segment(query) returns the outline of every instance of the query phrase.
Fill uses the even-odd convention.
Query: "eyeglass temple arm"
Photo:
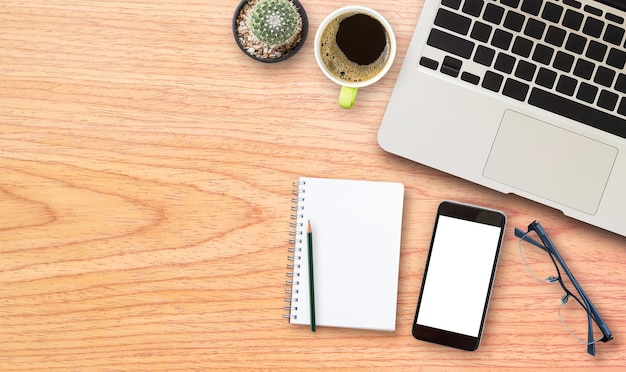
[[[514,232],[515,236],[534,245],[548,253],[550,253],[550,252],[542,243],[538,242],[527,235],[527,232],[524,231],[516,227],[515,226]]]
[[[605,338],[601,340],[605,342],[612,339],[612,333],[589,298],[571,272],[567,266],[549,237],[541,225],[537,222],[533,222],[528,228],[532,227],[545,245],[538,242],[530,238],[524,239],[553,255],[556,260],[557,260],[576,289],[582,296],[584,301],[593,317],[596,321]],[[518,233],[516,230],[515,234],[517,237]],[[520,233],[525,234],[521,229]]]

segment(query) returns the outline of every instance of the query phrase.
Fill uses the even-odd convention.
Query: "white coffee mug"
[[[354,104],[358,89],[372,84],[381,79],[391,67],[396,53],[396,42],[395,35],[389,22],[378,12],[370,8],[362,6],[347,6],[331,12],[321,23],[316,33],[314,50],[316,60],[321,70],[328,78],[341,86],[339,98],[339,105],[344,108],[351,108]],[[361,50],[368,56],[379,54],[378,58],[374,62],[368,63],[371,59],[364,61],[360,54]],[[381,34],[380,29],[381,25],[386,40],[383,48],[380,43]],[[352,31],[352,35],[360,35],[351,39],[346,37],[339,37],[339,35],[348,35]],[[369,43],[372,39],[379,42]]]

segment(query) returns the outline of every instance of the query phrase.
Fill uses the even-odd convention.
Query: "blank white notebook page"
[[[301,177],[298,196],[296,254],[299,258],[294,264],[294,284],[292,288],[291,323],[310,324],[306,227],[307,221],[311,222],[313,238],[314,285],[316,324],[322,326],[354,328],[395,331],[404,187],[401,183],[311,178]]]

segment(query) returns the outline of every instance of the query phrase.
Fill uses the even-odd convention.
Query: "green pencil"
[[[309,281],[310,307],[310,322],[311,332],[316,332],[315,309],[314,281],[313,258],[313,244],[311,224],[309,219],[307,229],[308,251],[308,259]]]

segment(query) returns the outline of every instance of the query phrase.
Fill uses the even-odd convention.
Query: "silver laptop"
[[[425,0],[423,9],[378,134],[379,144],[384,150],[505,193],[513,193],[558,209],[569,216],[626,236],[626,10],[626,0]]]

